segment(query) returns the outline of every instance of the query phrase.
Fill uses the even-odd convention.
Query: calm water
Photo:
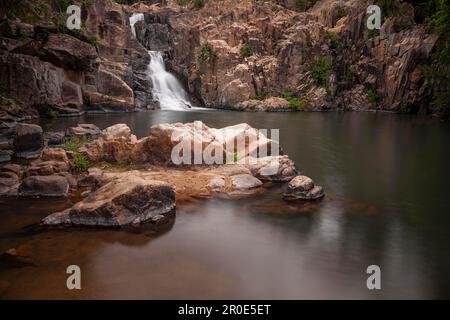
[[[46,125],[55,131],[80,122],[94,123],[103,128],[116,123],[127,123],[139,137],[146,135],[150,126],[157,123],[201,120],[211,126],[221,127],[245,121],[256,128],[280,128],[280,140],[284,150],[296,163],[298,168],[325,188],[327,196],[321,203],[308,205],[287,204],[281,200],[282,187],[276,185],[261,197],[237,201],[217,200],[202,200],[179,207],[174,225],[159,234],[146,233],[134,234],[116,231],[69,230],[35,233],[26,227],[52,212],[70,206],[76,199],[53,201],[26,201],[0,200],[0,252],[15,246],[27,254],[35,265],[19,267],[3,266],[0,270],[0,298],[7,298],[249,298],[338,298],[450,298],[450,153],[448,146],[450,135],[450,123],[433,119],[385,114],[351,113],[246,113],[211,111],[180,112],[156,111],[130,114],[92,115],[77,119],[65,119]],[[82,291],[74,292],[66,290],[66,266],[76,264],[82,268]],[[375,292],[366,289],[366,267],[374,263],[382,268],[382,290]]]

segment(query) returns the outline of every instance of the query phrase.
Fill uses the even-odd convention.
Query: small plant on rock
[[[87,159],[85,155],[81,154],[76,154],[73,159],[73,161],[75,168],[76,171],[81,173],[82,172],[87,172],[89,168],[90,164],[89,160]]]
[[[209,43],[206,43],[202,45],[200,52],[199,61],[202,63],[206,63],[204,62],[209,61],[215,59],[216,55],[212,47]]]

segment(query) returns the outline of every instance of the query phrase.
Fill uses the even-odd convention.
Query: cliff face
[[[399,3],[400,16],[386,16],[379,32],[369,32],[366,26],[368,0],[320,0],[305,12],[300,12],[296,1],[286,0],[267,1],[245,0],[223,0],[205,1],[203,6],[179,6],[175,0],[149,1],[132,5],[120,5],[110,0],[76,1],[82,8],[82,31],[74,33],[50,23],[55,16],[64,16],[64,10],[55,8],[53,0],[39,0],[34,3],[48,4],[49,12],[36,21],[21,19],[3,19],[0,26],[0,109],[2,118],[19,119],[41,113],[77,114],[86,109],[97,111],[129,111],[135,108],[153,108],[156,104],[151,95],[151,83],[146,74],[149,57],[146,49],[163,51],[169,68],[183,81],[194,100],[208,107],[267,110],[314,110],[343,109],[356,110],[379,109],[398,111],[426,111],[430,87],[422,76],[419,65],[426,62],[435,45],[436,36],[427,33],[425,27],[414,23],[414,7],[405,3]],[[128,18],[132,12],[145,12],[145,21],[136,23],[137,39],[131,33]]]
[[[367,17],[366,10],[371,1],[349,0],[321,0],[306,12],[295,11],[296,1],[281,0],[277,1],[219,0],[206,2],[203,8],[192,7],[181,9],[171,2],[163,11],[158,5],[147,9],[146,23],[139,26],[138,39],[151,50],[165,50],[171,68],[187,82],[190,93],[201,100],[206,106],[217,107],[245,108],[249,106],[267,106],[263,98],[287,96],[293,106],[305,110],[344,109],[358,110],[381,109],[397,111],[417,110],[426,111],[426,99],[430,89],[421,75],[419,65],[426,62],[436,42],[436,36],[428,34],[425,27],[414,23],[414,7],[405,3],[398,3],[402,16],[386,16],[380,32],[369,31],[366,26]]]

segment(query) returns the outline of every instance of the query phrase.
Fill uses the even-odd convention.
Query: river
[[[0,298],[38,299],[176,298],[285,299],[334,298],[339,299],[450,298],[450,178],[450,152],[448,148],[450,124],[436,119],[404,115],[365,113],[257,113],[217,111],[199,111],[181,112],[164,110],[123,114],[87,115],[82,117],[40,121],[44,127],[58,130],[80,122],[93,123],[103,128],[116,123],[127,123],[138,137],[146,136],[150,126],[157,123],[201,120],[210,126],[219,127],[245,122],[259,129],[280,128],[280,144],[300,170],[325,188],[326,196],[322,202],[306,205],[287,203],[281,199],[282,187],[276,184],[260,197],[234,201],[217,199],[201,200],[179,206],[173,226],[159,234],[87,230],[31,231],[27,227],[52,212],[69,206],[77,199],[59,200],[27,200],[1,199],[0,252],[17,246],[31,255],[34,265],[19,267],[0,267]],[[82,290],[69,291],[66,287],[66,267],[72,264],[80,265],[82,272]],[[382,290],[368,290],[366,286],[366,268],[373,264],[381,266]]]

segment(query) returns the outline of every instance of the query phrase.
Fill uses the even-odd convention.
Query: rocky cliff
[[[0,58],[1,110],[3,119],[21,119],[38,115],[71,115],[86,111],[131,111],[135,108],[153,108],[157,106],[151,95],[151,82],[146,74],[149,57],[147,50],[162,51],[169,67],[185,85],[193,100],[199,105],[217,108],[276,111],[295,110],[382,110],[428,112],[431,85],[423,77],[420,66],[428,61],[435,47],[437,36],[430,33],[425,26],[414,22],[414,6],[401,1],[395,1],[397,14],[383,12],[382,30],[369,31],[366,26],[366,8],[373,1],[357,0],[331,0],[311,1],[304,5],[292,0],[261,1],[255,0],[167,1],[144,1],[133,4],[119,4],[111,0],[73,1],[82,7],[82,29],[75,32],[64,27],[66,15],[61,0],[37,0],[23,10],[1,12],[2,20],[0,27]],[[136,24],[136,38],[131,34],[128,18],[134,12],[144,13],[145,19]]]

